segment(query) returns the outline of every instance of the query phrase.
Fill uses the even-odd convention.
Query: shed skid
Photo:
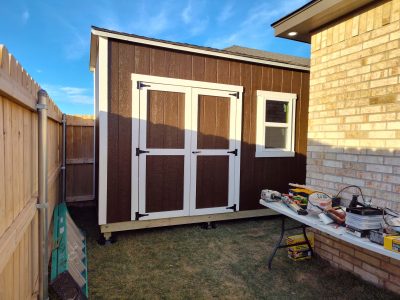
[[[110,239],[112,233],[121,231],[142,229],[149,228],[172,226],[176,225],[191,224],[206,222],[221,221],[239,219],[251,218],[258,217],[273,216],[278,215],[276,212],[270,209],[257,209],[259,210],[237,211],[239,212],[229,213],[213,214],[194,216],[181,217],[165,218],[161,219],[149,220],[132,221],[112,223],[103,225],[100,225],[100,229],[106,240]]]

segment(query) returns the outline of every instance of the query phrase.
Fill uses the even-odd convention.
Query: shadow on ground
[[[332,268],[325,262],[315,257],[310,261],[293,262],[286,257],[286,250],[279,250],[274,262],[272,271],[267,270],[267,257],[279,235],[280,223],[277,218],[263,218],[217,223],[217,229],[205,230],[198,225],[191,225],[133,231],[116,234],[117,243],[107,246],[97,245],[99,234],[96,224],[96,211],[92,208],[70,209],[71,214],[78,225],[87,232],[88,247],[89,291],[91,299],[208,299],[212,298],[235,299],[320,299],[324,298],[335,299],[399,299],[396,295],[367,283],[347,272]]]

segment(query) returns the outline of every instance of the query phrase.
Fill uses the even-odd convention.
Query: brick
[[[372,274],[361,268],[357,266],[354,266],[354,273],[358,275],[363,279],[376,285],[380,286],[382,285],[382,281],[376,275]]]
[[[343,177],[342,182],[347,184],[350,185],[356,185],[362,187],[366,186],[365,185],[365,181],[360,179],[347,177]]]
[[[385,288],[398,294],[400,294],[400,286],[392,282],[385,281],[384,286]]]
[[[381,263],[380,259],[374,257],[365,253],[361,252],[357,250],[356,249],[355,254],[356,257],[364,262],[365,262],[376,267],[380,267],[380,263]]]
[[[338,154],[337,156],[337,160],[342,161],[351,161],[356,162],[358,160],[358,156],[357,155],[345,154]]]
[[[363,45],[363,49],[364,49],[376,46],[381,44],[386,43],[390,40],[390,38],[389,34],[383,36],[364,42]]]
[[[384,158],[385,157],[379,156],[361,155],[359,156],[358,157],[358,161],[361,162],[375,164],[383,164]]]
[[[400,268],[400,260],[397,260],[393,258],[390,258],[390,264],[397,266]]]
[[[382,262],[382,270],[384,270],[389,273],[396,276],[400,276],[400,267],[390,263],[391,262]]]
[[[389,280],[394,283],[400,286],[400,277],[398,276],[397,276],[390,274]]]
[[[367,164],[366,169],[368,171],[376,172],[387,173],[392,173],[393,169],[392,166],[383,165],[371,164]]]
[[[332,256],[332,258],[333,262],[337,263],[340,267],[341,268],[342,268],[349,271],[353,271],[353,269],[354,265],[350,262],[347,261],[342,258],[336,256]]]
[[[343,241],[335,241],[334,243],[334,247],[339,250],[340,250],[341,254],[344,253],[347,254],[354,255],[354,246],[353,248],[350,244],[342,242]],[[339,256],[343,257],[341,255]]]
[[[383,164],[384,163],[386,165],[393,165],[400,166],[400,157],[386,157],[385,156]]]
[[[345,253],[340,253],[341,258],[342,258],[347,261],[348,261],[354,265],[360,267],[362,266],[362,262],[352,255]]]
[[[362,266],[362,268],[370,273],[375,275],[384,280],[389,279],[389,273],[381,269],[370,265],[366,263],[363,263]]]
[[[382,261],[389,262],[389,257],[385,256],[380,254],[363,248],[358,247],[356,247],[360,249],[360,251],[366,254],[374,257]]]
[[[316,253],[323,258],[329,261],[333,260],[332,259],[332,254],[326,251],[321,248],[317,249],[316,248]]]

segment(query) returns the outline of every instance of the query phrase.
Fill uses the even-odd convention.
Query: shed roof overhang
[[[98,48],[98,43],[99,37],[114,39],[146,45],[153,47],[157,47],[171,49],[178,51],[193,53],[241,61],[266,65],[271,66],[305,71],[310,72],[309,63],[305,63],[300,60],[296,61],[285,59],[282,54],[280,59],[272,58],[268,59],[264,57],[250,55],[222,49],[218,49],[181,43],[173,42],[125,33],[92,26],[91,34],[90,57],[89,67],[92,72],[94,71],[96,64]]]
[[[275,36],[307,43],[311,43],[311,33],[319,28],[340,18],[368,4],[377,1],[375,0],[313,0],[270,25],[275,29]],[[295,35],[289,35],[292,31]]]

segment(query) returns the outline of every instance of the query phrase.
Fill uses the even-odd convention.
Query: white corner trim
[[[294,157],[295,153],[294,149],[295,145],[295,127],[296,105],[297,95],[293,93],[287,93],[259,90],[257,92],[257,107],[256,114],[257,112],[256,125],[256,148],[255,157]],[[265,118],[266,100],[277,101],[285,101],[289,103],[289,119],[288,124],[271,123],[265,122]],[[265,149],[265,126],[281,127],[285,127],[290,130],[287,143],[291,146],[286,149]]]
[[[212,89],[221,91],[221,90],[233,92],[237,92],[242,93],[243,91],[243,86],[215,83],[200,81],[189,80],[164,77],[147,75],[135,74],[133,73],[131,76],[133,87],[136,88],[137,82],[145,82],[149,83],[170,85],[179,86],[184,86],[194,88]]]
[[[99,77],[98,81],[99,85],[98,89],[99,93],[98,98],[99,96],[99,164],[98,185],[99,225],[103,225],[107,223],[107,175],[108,153],[108,42],[107,38],[99,37]]]
[[[291,64],[272,61],[254,58],[239,55],[231,54],[215,51],[180,45],[160,41],[156,41],[142,38],[138,37],[128,36],[127,35],[101,31],[96,29],[92,29],[92,34],[102,37],[111,38],[121,40],[152,46],[171,49],[193,53],[225,58],[253,63],[255,63],[272,66],[281,67],[306,71],[310,71],[310,68]]]

